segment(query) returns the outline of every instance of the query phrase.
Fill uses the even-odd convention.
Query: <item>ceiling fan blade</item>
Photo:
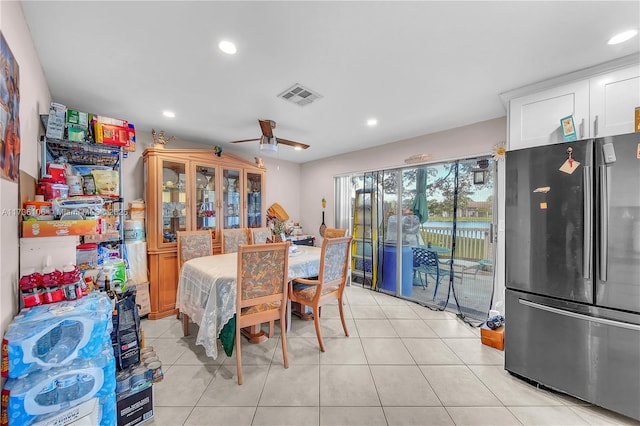
[[[282,144],[290,146],[297,148],[306,149],[310,147],[310,145],[305,144],[298,142],[280,138],[276,138],[278,144]]]
[[[232,141],[229,143],[236,143],[247,142],[258,141],[261,139],[259,138],[253,138],[255,139],[250,139],[240,140]]]
[[[258,120],[260,125],[261,130],[263,135],[269,137],[273,137],[273,128],[275,127],[275,123],[271,120]]]

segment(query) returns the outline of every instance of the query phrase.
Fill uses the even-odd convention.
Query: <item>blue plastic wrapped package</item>
[[[76,300],[36,306],[20,313],[10,325],[3,340],[2,351],[3,360],[1,373],[3,377],[17,378],[39,370],[45,370],[70,364],[75,358],[89,359],[101,352],[105,337],[112,332],[111,309],[111,301],[105,294],[92,293],[87,296]]]
[[[115,383],[115,360],[110,345],[105,344],[100,352],[91,359],[77,359],[65,366],[36,372],[19,379],[9,378],[2,391],[2,425],[30,425],[37,422],[41,424],[64,424],[86,415],[93,415],[101,425],[115,425],[117,421],[116,416]]]

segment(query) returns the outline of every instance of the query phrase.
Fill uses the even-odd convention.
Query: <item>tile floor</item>
[[[344,337],[336,304],[323,307],[321,323],[326,352],[319,351],[312,321],[293,320],[291,332],[287,333],[289,368],[284,370],[279,335],[262,344],[254,345],[242,340],[244,385],[237,385],[235,354],[229,359],[221,349],[218,359],[207,358],[202,347],[194,344],[197,327],[193,324],[190,337],[182,337],[181,323],[173,317],[155,321],[143,320],[146,344],[154,347],[163,364],[164,380],[154,386],[155,418],[147,424],[172,426],[183,425],[354,425],[599,425],[640,424],[632,420],[567,396],[536,388],[509,375],[503,368],[504,353],[481,344],[478,330],[467,325],[448,312],[439,312],[390,296],[353,286],[347,288],[347,303],[345,310],[350,337]]]

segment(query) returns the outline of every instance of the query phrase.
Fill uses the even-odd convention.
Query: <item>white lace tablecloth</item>
[[[176,306],[182,312],[189,316],[199,327],[196,343],[204,346],[207,356],[217,359],[217,348],[216,339],[223,327],[233,316],[236,310],[237,253],[230,253],[196,258],[185,262],[182,267],[178,286]],[[305,246],[297,246],[298,253],[289,254],[288,275],[289,280],[296,278],[318,276],[319,270],[321,248],[317,247]]]

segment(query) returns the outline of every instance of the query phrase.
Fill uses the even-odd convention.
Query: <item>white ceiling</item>
[[[538,81],[639,52],[639,37],[618,46],[607,46],[607,39],[621,30],[640,27],[640,1],[499,2],[369,2],[240,2],[197,1],[89,2],[23,1],[23,9],[54,101],[76,109],[129,120],[139,132],[149,133],[152,127],[184,140],[208,143],[258,156],[258,142],[230,145],[228,141],[259,137],[258,117],[277,121],[274,135],[312,145],[303,152],[281,145],[275,157],[301,163],[507,115],[498,94]],[[275,97],[296,82],[320,93],[323,98],[303,108]],[[221,39],[235,41],[238,54],[228,57],[216,48]],[[378,118],[377,128],[366,127],[367,118]],[[168,120],[161,113],[167,109],[175,111],[176,117]]]

